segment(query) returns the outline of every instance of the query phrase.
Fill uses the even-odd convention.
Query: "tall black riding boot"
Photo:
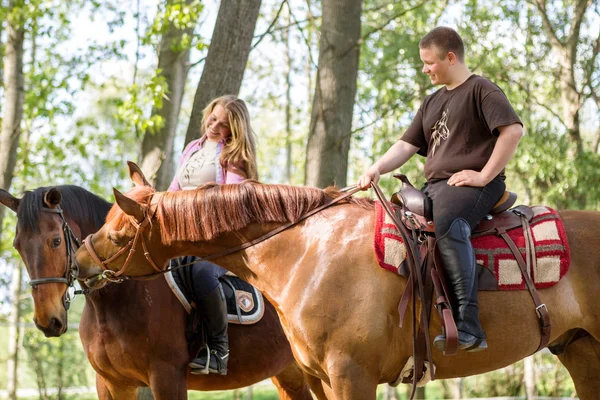
[[[444,269],[450,285],[453,291],[455,299],[453,312],[458,331],[459,348],[472,352],[487,349],[486,337],[479,320],[478,311],[478,281],[475,256],[470,240],[471,232],[469,224],[462,218],[454,221],[447,232],[441,237],[437,239],[437,246],[444,264]],[[434,346],[441,351],[446,351],[446,337],[445,333],[434,338]]]
[[[227,367],[229,354],[227,308],[224,293],[220,282],[217,287],[211,292],[207,294],[198,301],[198,312],[202,315],[207,326],[207,346],[201,348],[196,357],[189,365],[192,369],[191,374],[208,374],[209,372],[223,375],[227,375]]]

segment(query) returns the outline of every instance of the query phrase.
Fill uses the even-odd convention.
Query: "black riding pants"
[[[184,267],[176,271],[182,279],[182,280],[187,287],[192,290],[195,302],[198,303],[199,300],[207,294],[213,291],[219,283],[219,278],[227,273],[227,271],[221,267],[213,263],[206,261],[200,261],[188,266]],[[199,257],[189,256],[185,256],[175,260],[181,265],[188,263]]]
[[[484,187],[454,186],[447,185],[447,180],[442,180],[426,183],[422,190],[426,194],[433,200],[433,218],[436,236],[440,237],[448,231],[452,223],[457,219],[465,219],[470,226],[472,230],[490,211],[493,207],[500,199],[504,192],[506,187],[504,181],[499,178],[496,178]]]

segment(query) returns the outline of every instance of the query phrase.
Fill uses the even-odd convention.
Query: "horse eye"
[[[114,244],[118,246],[122,243],[121,242],[113,236],[109,234],[108,233],[107,239],[108,237],[108,240],[112,242]]]
[[[52,240],[52,248],[58,248],[62,242],[62,239],[60,238],[56,238]]]

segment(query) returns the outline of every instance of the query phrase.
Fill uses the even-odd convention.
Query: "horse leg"
[[[333,399],[333,394],[327,395],[325,391],[330,388],[318,378],[305,372],[305,378],[311,390],[317,398],[318,400],[322,400]]]
[[[138,387],[133,386],[117,386],[108,382],[100,375],[96,372],[96,387],[99,400],[137,400]]]
[[[271,377],[272,382],[275,384],[279,393],[279,398],[283,400],[311,400],[312,398],[309,387],[307,383],[305,375],[296,362],[291,362],[285,369],[275,376]]]
[[[597,399],[600,392],[600,342],[595,339],[591,336],[586,336],[571,343],[567,346],[563,354],[558,355],[559,359],[569,372],[574,383],[578,397],[582,400]]]
[[[187,400],[186,371],[187,366],[180,368],[170,364],[162,364],[159,366],[153,365],[149,378],[151,380],[149,385],[154,395],[154,400]]]
[[[360,364],[346,357],[344,357],[328,364],[328,374],[332,391],[334,395],[335,400],[376,400],[376,394],[378,382],[378,376],[372,373],[378,369],[370,367],[365,364]]]

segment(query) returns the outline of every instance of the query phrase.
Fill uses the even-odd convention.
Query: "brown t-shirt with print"
[[[489,80],[473,74],[467,80],[453,90],[449,90],[445,87],[426,97],[412,123],[400,139],[420,148],[418,153],[427,157],[424,170],[427,181],[447,179],[457,172],[467,169],[481,171],[490,158],[499,134],[498,127],[518,123],[523,125],[501,89]],[[504,180],[504,170],[498,175]]]

